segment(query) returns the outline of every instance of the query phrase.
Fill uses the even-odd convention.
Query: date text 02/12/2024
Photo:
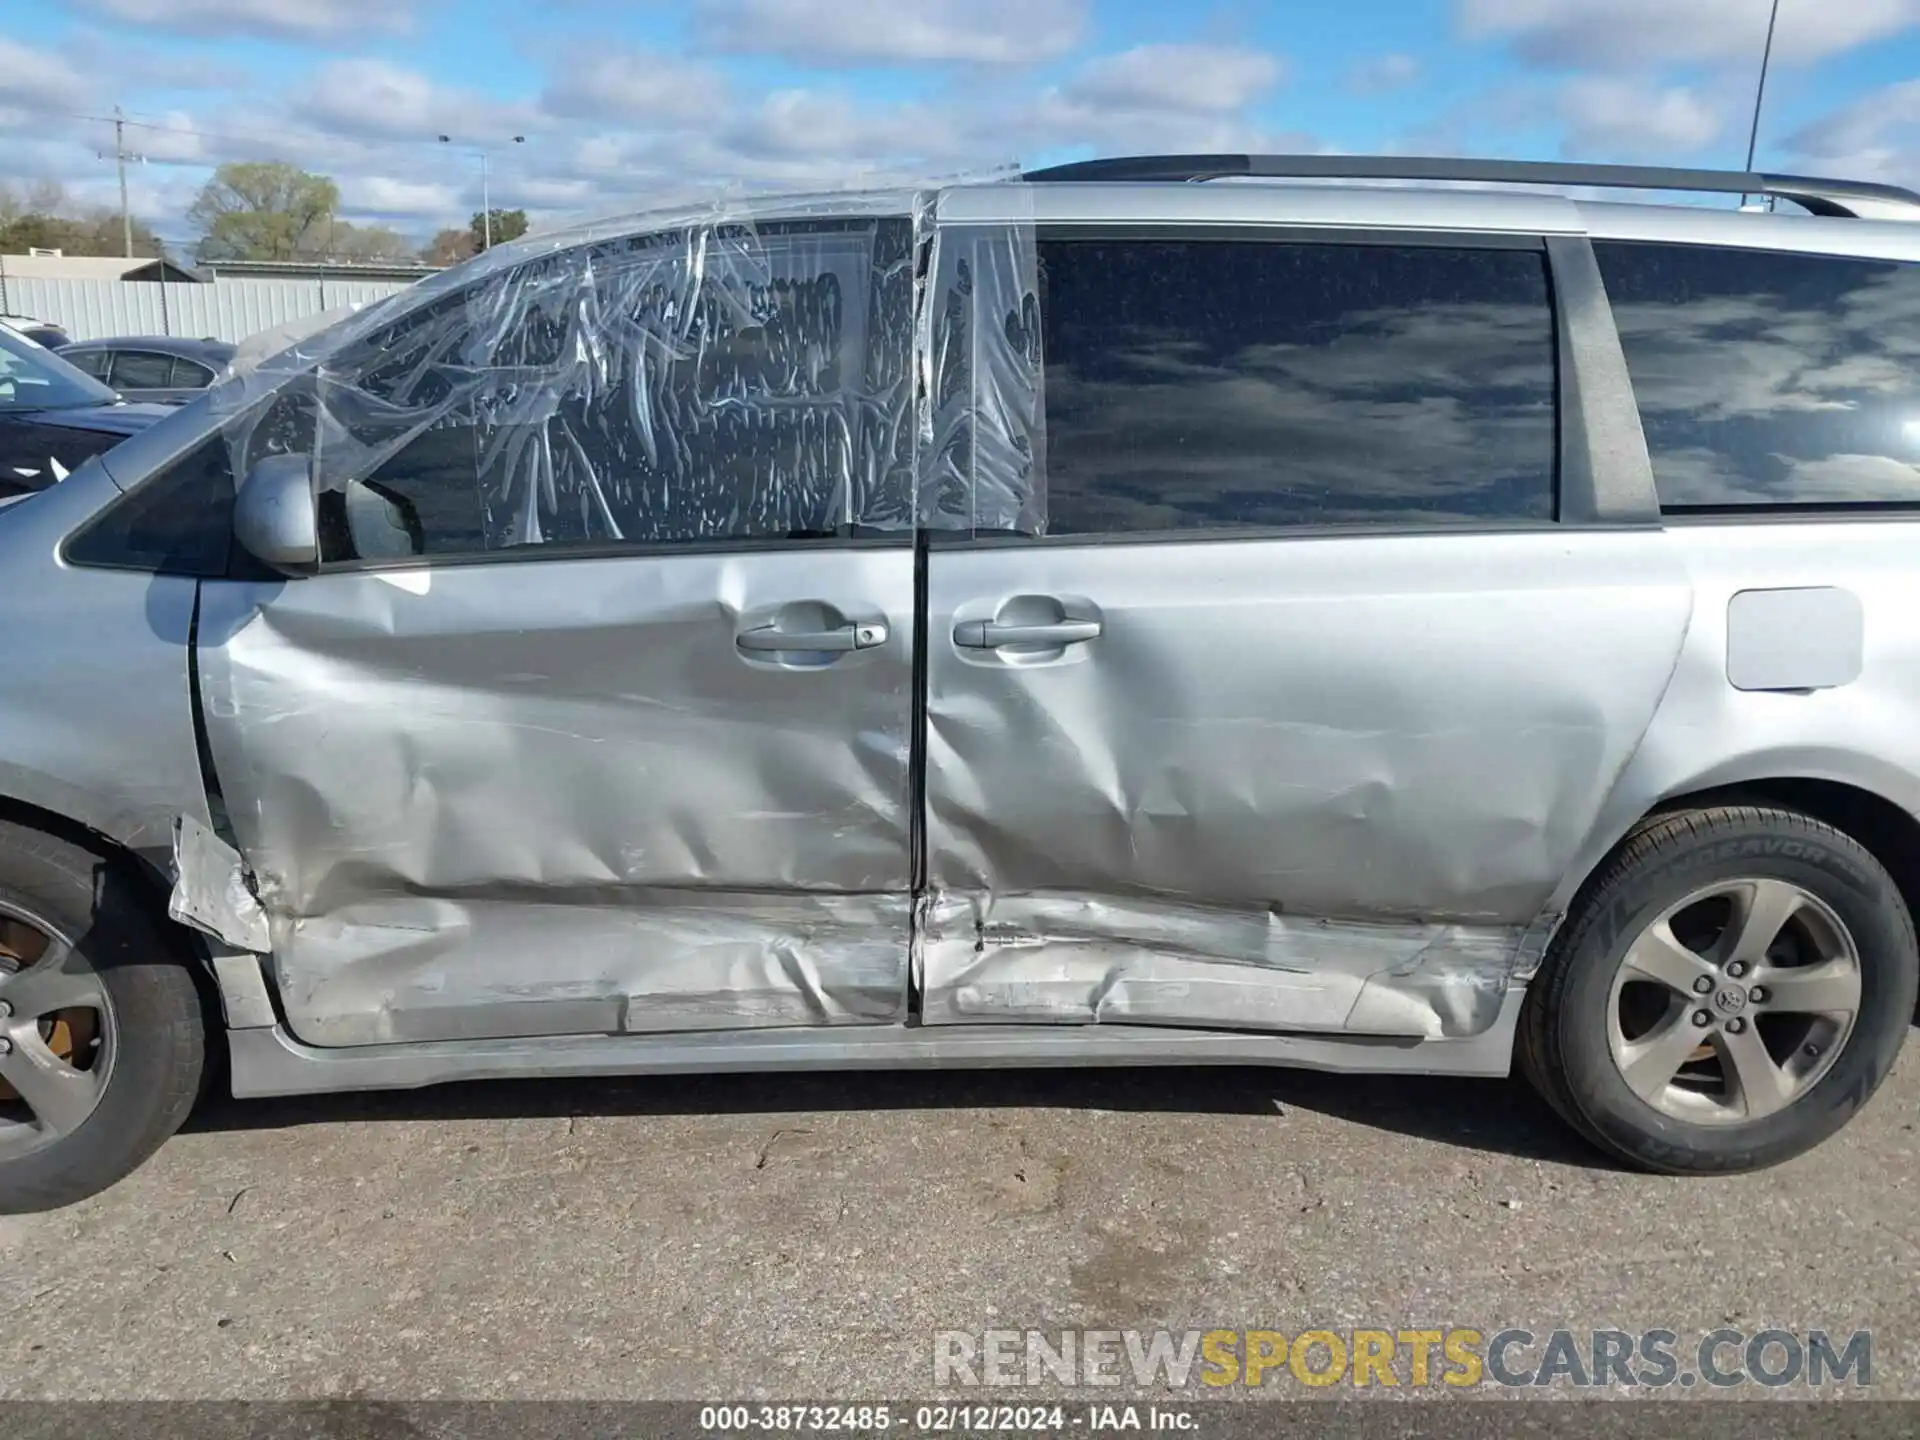
[[[718,1405],[701,1408],[698,1427],[706,1434],[803,1433],[882,1434],[895,1431],[912,1434],[1049,1433],[1069,1431],[1195,1433],[1200,1421],[1190,1408],[1122,1403],[1069,1406],[1058,1404],[1012,1405],[962,1402],[925,1404],[911,1406],[886,1404]]]

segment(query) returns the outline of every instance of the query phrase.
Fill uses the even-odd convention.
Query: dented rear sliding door
[[[1658,526],[1579,524],[1557,504],[1557,371],[1574,369],[1550,304],[1546,253],[1538,240],[1292,240],[1255,235],[1106,234],[1041,229],[1029,260],[1002,263],[1010,284],[971,283],[978,309],[966,381],[974,424],[998,428],[1004,443],[965,452],[993,472],[970,531],[934,537],[928,567],[927,876],[918,978],[926,1023],[1123,1022],[1450,1037],[1484,1031],[1552,925],[1545,909],[1649,723],[1686,633],[1691,587]],[[959,251],[1019,252],[1019,230],[1008,247],[958,235]]]

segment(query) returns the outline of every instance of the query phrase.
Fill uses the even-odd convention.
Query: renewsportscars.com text
[[[1669,1328],[1646,1331],[1448,1327],[1431,1329],[1315,1328],[1290,1333],[1270,1329],[1154,1330],[942,1330],[934,1335],[934,1383],[940,1387],[1132,1386],[1137,1389],[1285,1385],[1368,1388],[1558,1387],[1579,1389],[1695,1387],[1863,1387],[1872,1384],[1872,1334],[1867,1331],[1716,1330],[1690,1339]]]

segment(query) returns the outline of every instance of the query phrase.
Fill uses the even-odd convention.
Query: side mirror
[[[318,565],[319,547],[311,458],[305,454],[283,454],[264,457],[248,472],[237,494],[234,513],[235,535],[241,545],[257,559],[288,574],[301,573]]]

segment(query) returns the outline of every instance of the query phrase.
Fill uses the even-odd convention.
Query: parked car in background
[[[46,488],[94,456],[172,412],[173,406],[127,403],[111,389],[10,328],[0,326],[0,499]]]
[[[1766,1166],[1820,1144],[1863,1106],[1893,1066],[1915,1011],[1920,890],[1920,385],[1905,319],[1920,318],[1920,193],[1845,181],[1498,162],[1239,155],[1090,162],[1006,182],[782,200],[614,221],[501,246],[275,355],[0,518],[0,600],[16,682],[0,699],[0,1212],[69,1204],[125,1175],[182,1122],[217,1045],[237,1095],[282,1095],[504,1077],[913,1066],[1252,1063],[1529,1079],[1574,1128],[1618,1159],[1656,1171],[1712,1175]],[[1599,202],[1514,187],[1542,185],[1771,194],[1810,214]]]
[[[162,336],[127,336],[71,342],[61,349],[62,358],[111,387],[127,400],[179,404],[195,398],[225,372],[237,347],[220,340]]]
[[[48,349],[60,349],[71,342],[66,331],[55,323],[18,315],[0,315],[0,329],[8,329]]]

